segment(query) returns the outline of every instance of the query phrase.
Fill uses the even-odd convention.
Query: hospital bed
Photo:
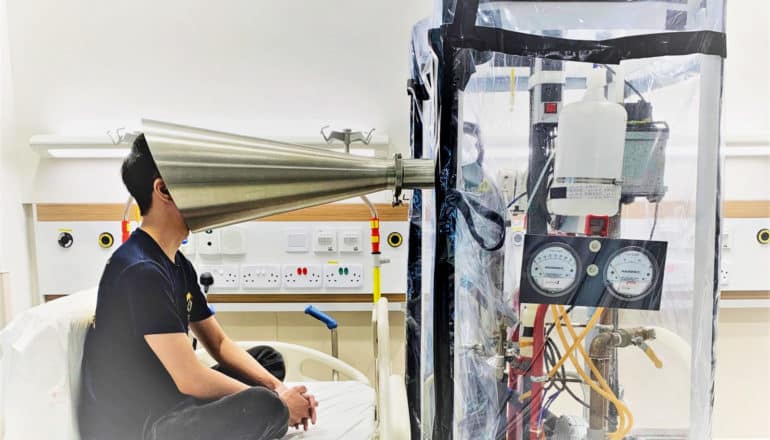
[[[65,439],[78,440],[76,413],[84,338],[95,311],[96,289],[89,289],[31,309],[23,313],[0,333],[0,424],[3,440]],[[399,440],[410,438],[406,396],[403,379],[390,372],[388,311],[387,300],[383,299],[373,307],[374,351],[377,360],[376,381],[373,387],[365,375],[348,364],[324,353],[302,346],[273,341],[238,342],[243,346],[269,345],[281,352],[287,363],[287,382],[303,383],[319,399],[318,424],[307,432],[291,430],[283,439],[331,440],[345,439],[354,440],[377,439]],[[304,366],[310,362],[339,372],[343,380],[334,382],[306,376]],[[208,366],[215,362],[202,350],[197,350],[198,358]]]

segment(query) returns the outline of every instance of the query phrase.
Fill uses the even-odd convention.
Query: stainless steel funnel
[[[195,232],[318,205],[388,189],[433,188],[434,166],[432,160],[400,159],[378,159],[358,157],[316,148],[218,132],[154,121],[143,120],[143,131],[153,157],[170,192],[191,230]]]

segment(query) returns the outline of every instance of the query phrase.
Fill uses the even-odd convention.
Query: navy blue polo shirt
[[[180,252],[176,253],[174,263],[170,260],[153,238],[141,229],[137,229],[124,244],[117,249],[107,263],[99,285],[95,321],[87,334],[82,363],[82,382],[79,411],[80,431],[86,440],[127,439],[141,439],[143,429],[188,397],[179,392],[171,377],[144,339],[145,334],[188,333],[189,323],[206,319],[213,315],[200,289],[194,267]]]

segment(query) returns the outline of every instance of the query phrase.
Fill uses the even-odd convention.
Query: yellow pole
[[[376,304],[381,297],[381,270],[380,266],[375,266],[372,271],[373,277],[373,299]]]

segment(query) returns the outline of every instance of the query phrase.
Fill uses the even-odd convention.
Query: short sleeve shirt
[[[84,439],[140,439],[144,428],[188,397],[179,392],[173,380],[144,339],[144,335],[176,333],[188,333],[189,323],[206,319],[213,315],[197,282],[197,276],[191,263],[179,251],[172,262],[151,236],[138,228],[123,245],[114,252],[106,266],[99,285],[95,322],[88,332],[83,354],[81,395],[79,407],[80,428]]]

